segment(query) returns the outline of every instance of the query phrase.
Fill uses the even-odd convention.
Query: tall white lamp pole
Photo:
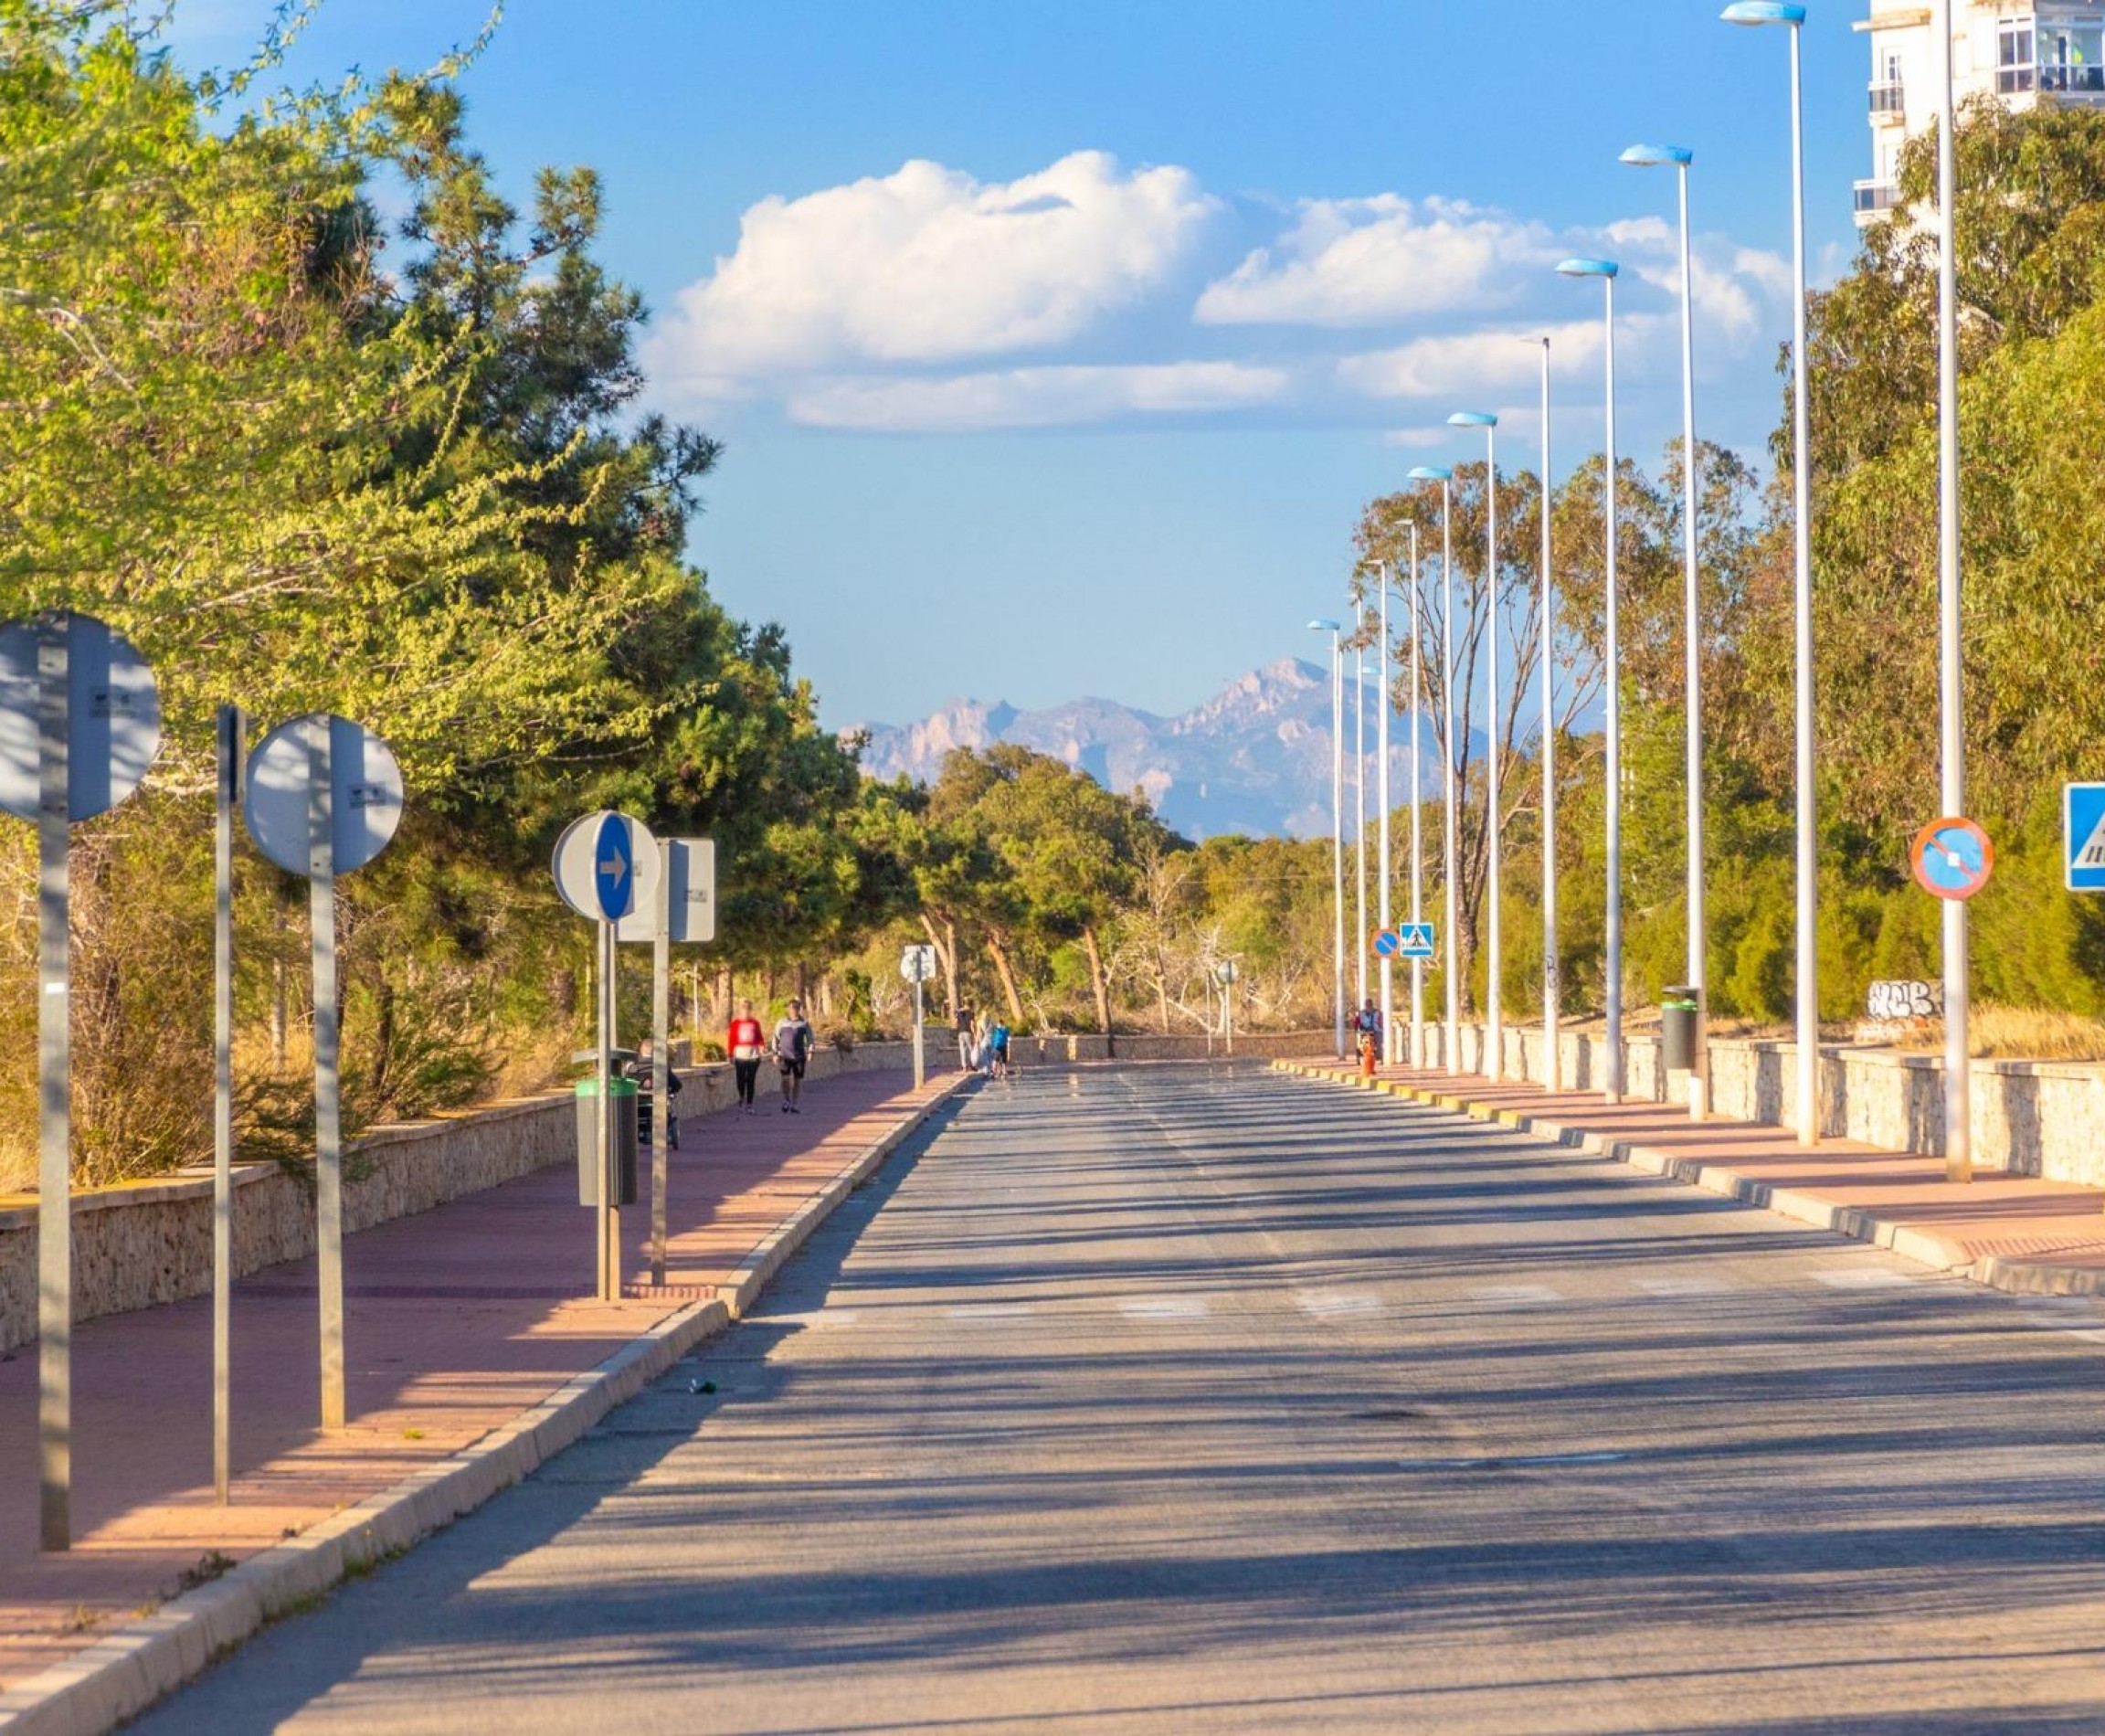
[[[1411,921],[1414,926],[1423,922],[1422,729],[1422,680],[1419,533],[1414,517],[1410,529],[1411,674]],[[1414,957],[1412,962],[1412,1029],[1409,1064],[1421,1070],[1425,1066],[1424,1014],[1424,960]]]
[[[1452,1074],[1460,1071],[1460,980],[1457,918],[1458,907],[1458,799],[1454,629],[1454,600],[1452,526],[1452,470],[1443,467],[1416,467],[1409,474],[1413,481],[1439,481],[1442,490],[1443,566],[1444,824],[1444,862],[1443,958],[1445,1005],[1444,1069]]]
[[[1356,812],[1355,841],[1356,855],[1353,951],[1356,966],[1355,1014],[1368,1000],[1367,961],[1368,953],[1367,912],[1367,857],[1366,741],[1364,696],[1366,615],[1363,598],[1354,600],[1354,657],[1353,700],[1355,740],[1353,780]]]
[[[1391,837],[1390,744],[1392,701],[1392,662],[1389,627],[1389,569],[1385,562],[1378,562],[1373,569],[1380,587],[1378,680],[1380,698],[1377,736],[1377,799],[1379,806],[1378,924],[1384,932],[1391,927]],[[1393,1020],[1393,973],[1391,958],[1384,952],[1379,963],[1383,1063],[1394,1064],[1397,1045]]]
[[[1698,485],[1695,408],[1689,170],[1694,153],[1682,146],[1635,145],[1623,153],[1621,162],[1638,166],[1672,166],[1677,169],[1679,195],[1681,269],[1685,633],[1687,873],[1687,984],[1693,988],[1698,1006],[1696,1037],[1688,1079],[1688,1106],[1692,1120],[1705,1119],[1709,1101],[1708,1036],[1707,942],[1701,658],[1701,612],[1698,520]]]
[[[1960,633],[1962,589],[1956,298],[1956,182],[1952,0],[1941,0],[1936,10],[1940,106],[1938,176],[1939,196],[1940,652],[1941,782],[1942,815],[1963,817],[1966,794]],[[1944,1120],[1947,1180],[1953,1182],[1972,1181],[1970,1087],[1968,909],[1964,899],[1943,900],[1942,940],[1945,1016]]]
[[[1606,386],[1604,441],[1605,640],[1605,728],[1606,898],[1604,983],[1607,1020],[1604,1097],[1610,1104],[1619,1103],[1626,1089],[1623,1019],[1622,789],[1618,558],[1619,534],[1614,333],[1614,285],[1620,268],[1613,261],[1575,258],[1558,264],[1558,272],[1571,277],[1601,279],[1604,286]]]
[[[1542,886],[1544,932],[1542,1079],[1545,1090],[1554,1093],[1561,1089],[1560,1021],[1561,1000],[1558,901],[1556,741],[1557,725],[1554,678],[1555,623],[1555,589],[1553,578],[1550,337],[1538,340],[1541,352],[1541,550],[1539,580],[1540,741]]]
[[[1500,789],[1501,703],[1498,667],[1499,608],[1496,450],[1497,416],[1483,412],[1458,412],[1448,418],[1450,426],[1483,429],[1486,438],[1486,642],[1487,650],[1486,835],[1486,875],[1485,891],[1486,950],[1485,1076],[1495,1082],[1503,1078],[1501,913],[1502,873]]]
[[[1802,31],[1806,7],[1776,0],[1736,0],[1720,16],[1725,22],[1747,26],[1783,26],[1789,30],[1793,143],[1794,578],[1796,850],[1796,1122],[1800,1144],[1813,1147],[1820,1138],[1816,799],[1814,783],[1813,630],[1809,482],[1809,420]]]
[[[1345,947],[1343,845],[1343,769],[1342,763],[1343,706],[1341,624],[1333,619],[1320,618],[1307,623],[1310,630],[1329,632],[1331,642],[1331,681],[1333,704],[1332,757],[1334,966],[1334,1012],[1336,1053],[1340,1060],[1346,1057]]]

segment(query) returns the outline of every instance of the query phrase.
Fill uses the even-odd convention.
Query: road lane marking
[[[1877,1268],[1815,1273],[1816,1282],[1836,1289],[1860,1289],[1914,1286],[1923,1281],[1910,1275]]]
[[[1202,1297],[1154,1297],[1124,1301],[1120,1306],[1121,1312],[1129,1318],[1152,1319],[1201,1318],[1210,1313],[1210,1304]]]
[[[1737,1286],[1717,1279],[1698,1276],[1662,1276],[1633,1279],[1634,1287],[1646,1294],[1664,1298],[1721,1296],[1735,1293]]]
[[[1364,1293],[1335,1291],[1299,1291],[1293,1293],[1296,1303],[1307,1313],[1319,1318],[1368,1315],[1375,1312],[1380,1305],[1374,1297]]]
[[[1027,1301],[974,1305],[954,1305],[946,1309],[947,1318],[958,1320],[1004,1318],[1031,1314],[1034,1306]]]
[[[1496,1470],[1580,1466],[1625,1462],[1631,1455],[1624,1451],[1596,1451],[1560,1454],[1409,1460],[1396,1461],[1396,1468],[1408,1471],[1445,1470]]]
[[[820,1309],[780,1314],[757,1314],[746,1317],[746,1323],[764,1326],[783,1326],[809,1327],[853,1324],[860,1317],[855,1309]]]
[[[1560,1292],[1550,1286],[1539,1284],[1513,1284],[1474,1287],[1469,1293],[1471,1299],[1484,1306],[1494,1307],[1527,1307],[1557,1305],[1565,1299]]]

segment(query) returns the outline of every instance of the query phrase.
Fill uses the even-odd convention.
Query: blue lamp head
[[[1453,473],[1452,469],[1442,467],[1421,466],[1412,468],[1408,473],[1409,480],[1424,482],[1436,481],[1444,482],[1452,481]]]
[[[1308,621],[1307,626],[1309,630],[1336,632],[1342,631],[1341,623],[1335,619],[1325,618],[1318,618]]]
[[[1619,274],[1619,265],[1613,261],[1593,259],[1575,258],[1560,261],[1555,269],[1560,274],[1573,278],[1589,277],[1614,280]]]
[[[1795,27],[1804,24],[1807,15],[1804,5],[1782,3],[1779,0],[1735,0],[1720,14],[1721,21],[1740,26],[1784,25]]]
[[[1693,163],[1693,151],[1686,147],[1639,143],[1632,145],[1621,153],[1619,161],[1624,164],[1635,166],[1687,166]]]
[[[1450,427],[1494,429],[1498,425],[1498,418],[1495,414],[1469,411],[1453,413],[1447,419]]]

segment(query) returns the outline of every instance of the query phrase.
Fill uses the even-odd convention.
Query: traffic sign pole
[[[616,923],[602,919],[598,926],[599,946],[597,1134],[599,1182],[598,1210],[597,1215],[597,1268],[598,1298],[605,1301],[618,1300],[620,1287],[618,1213],[615,1204],[614,1137],[611,1093],[618,961]]]
[[[315,1095],[316,1246],[322,1427],[340,1429],[346,1422],[342,1184],[340,1003],[337,962],[335,878],[363,866],[386,846],[399,822],[403,802],[399,771],[386,744],[354,723],[323,712],[295,717],[272,731],[248,761],[240,796],[251,839],[277,867],[309,877]]]
[[[38,845],[38,1390],[37,1407],[39,1536],[43,1549],[63,1551],[70,1543],[70,1339],[73,1321],[69,1011],[69,828],[125,799],[151,767],[160,742],[158,699],[151,672],[125,640],[91,617],[61,610],[0,627],[0,807],[37,826]]]
[[[925,987],[921,976],[916,974],[913,983],[914,1001],[914,1034],[913,1041],[915,1085],[917,1091],[926,1084],[925,1042]]]
[[[229,1500],[231,1443],[230,1403],[230,1291],[231,1286],[233,1106],[232,1047],[234,966],[233,948],[233,842],[235,811],[240,801],[244,756],[244,717],[239,706],[228,704],[217,708],[217,807],[215,823],[215,1067],[213,1241],[213,1387],[214,1482],[216,1499],[223,1506]]]
[[[1935,30],[1940,111],[1938,143],[1940,526],[1940,638],[1941,791],[1943,811],[1950,816],[1965,813],[1964,746],[1960,641],[1962,580],[1960,535],[1954,104],[1952,0],[1941,0]],[[1964,899],[1951,899],[1941,914],[1945,1002],[1944,1129],[1948,1182],[1973,1180],[1970,1099],[1968,914]]]
[[[671,907],[673,845],[669,840],[657,845],[661,869],[654,907],[652,1009],[653,1046],[652,1051],[651,1279],[654,1287],[663,1287],[665,1277],[672,1107],[669,1062]]]
[[[41,1544],[48,1551],[66,1551],[70,1541],[70,1332],[72,1321],[69,1075],[69,923],[70,720],[69,619],[61,617],[44,623],[37,645],[37,688],[39,893],[39,1396],[38,1417]]]
[[[333,719],[324,714],[308,719],[310,855],[310,905],[316,1126],[317,1244],[322,1424],[325,1430],[344,1428],[346,1419],[342,1229],[340,1025],[336,943],[334,813],[332,755]]]

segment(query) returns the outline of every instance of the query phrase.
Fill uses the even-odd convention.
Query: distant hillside
[[[957,747],[982,748],[998,741],[1018,744],[1064,760],[1118,791],[1143,790],[1167,823],[1193,839],[1230,832],[1307,836],[1327,834],[1330,827],[1331,704],[1328,672],[1289,657],[1242,676],[1203,704],[1170,719],[1102,699],[1082,699],[1045,710],[1021,711],[1007,704],[958,699],[919,723],[903,725],[869,725],[863,764],[876,777],[934,779],[946,755]],[[1397,719],[1391,747],[1392,795],[1399,807],[1409,799],[1408,719]],[[1439,763],[1430,728],[1424,736],[1423,777],[1431,795]],[[1368,691],[1369,788],[1372,808],[1375,693]],[[1346,729],[1349,779],[1352,729],[1349,693]]]

